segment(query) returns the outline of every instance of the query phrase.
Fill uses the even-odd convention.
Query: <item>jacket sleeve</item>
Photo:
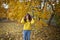
[[[24,23],[24,18],[22,18],[21,23],[23,23],[24,25],[25,21]]]
[[[32,17],[31,24],[35,24],[33,23],[35,22],[33,18]]]

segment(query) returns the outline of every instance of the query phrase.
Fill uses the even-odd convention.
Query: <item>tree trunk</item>
[[[53,13],[50,18],[48,24],[49,25],[50,25],[53,18],[55,14]]]

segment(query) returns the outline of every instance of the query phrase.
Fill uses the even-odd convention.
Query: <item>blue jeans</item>
[[[23,40],[30,40],[30,36],[31,32],[30,30],[24,30],[23,33]]]

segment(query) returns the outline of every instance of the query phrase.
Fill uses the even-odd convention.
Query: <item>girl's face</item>
[[[27,21],[31,21],[32,18],[31,18],[30,14],[27,14],[24,19],[25,21],[29,20]]]
[[[29,18],[27,14],[26,19],[28,19]]]

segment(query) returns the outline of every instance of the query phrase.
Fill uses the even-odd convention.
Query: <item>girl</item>
[[[22,17],[21,23],[25,24],[24,25],[23,30],[23,40],[30,40],[30,36],[32,28],[31,25],[32,24],[34,23],[34,19],[32,18],[30,14],[27,14],[23,19]]]

